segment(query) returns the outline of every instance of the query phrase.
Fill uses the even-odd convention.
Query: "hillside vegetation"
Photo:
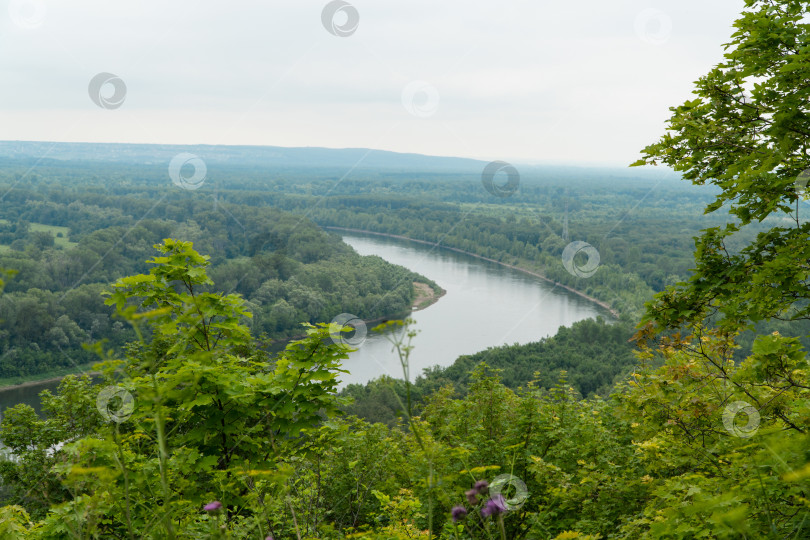
[[[44,260],[28,244],[51,233],[25,231],[23,256],[0,259],[16,276],[3,275],[4,297],[27,296],[34,309],[53,291],[77,292],[111,310],[130,335],[124,346],[96,341],[89,349],[100,359],[101,385],[70,375],[54,394],[42,393],[44,418],[23,404],[4,411],[0,439],[13,455],[0,461],[1,538],[251,538],[283,540],[364,538],[386,540],[807,538],[810,525],[810,365],[803,342],[810,313],[810,223],[805,219],[810,125],[810,1],[746,0],[722,62],[695,83],[693,99],[673,108],[665,135],[644,150],[638,164],[666,164],[698,187],[707,217],[672,223],[672,215],[691,215],[696,198],[687,189],[681,203],[668,197],[617,220],[615,211],[584,195],[579,210],[563,188],[554,204],[554,185],[536,189],[539,202],[490,202],[453,180],[435,183],[433,200],[404,196],[398,206],[391,194],[415,184],[390,180],[385,194],[338,194],[313,201],[312,186],[329,180],[266,183],[262,200],[254,177],[234,181],[210,215],[186,194],[168,196],[152,208],[159,189],[147,179],[121,186],[122,195],[89,197],[94,181],[65,183],[66,168],[37,179],[37,192],[12,190],[3,205],[21,196],[16,211],[31,223],[62,226],[79,204],[91,205],[100,222],[74,222],[69,229],[75,257],[61,258],[63,251],[46,245]],[[395,230],[424,218],[413,236],[471,246],[490,257],[536,267],[610,303],[623,314],[617,324],[587,320],[534,345],[483,350],[447,368],[430,370],[415,381],[386,379],[336,392],[348,348],[339,324],[303,323],[305,335],[272,354],[256,338],[255,293],[274,279],[331,287],[312,242],[329,248],[339,269],[345,249],[312,225],[301,228],[302,237],[281,234],[294,217],[267,208],[270,199],[278,207],[342,226]],[[560,268],[559,252],[570,238],[583,238],[604,253],[603,265],[590,278]],[[382,327],[407,326],[394,343],[406,375],[415,331],[406,320],[385,322]],[[78,260],[85,263],[67,280],[44,269]],[[367,264],[380,269],[380,292],[390,287],[383,274],[399,271],[373,259]],[[79,289],[80,272],[93,274],[97,289]],[[263,274],[240,273],[248,256]],[[350,208],[387,206],[393,211],[356,212]],[[72,188],[84,193],[83,203],[69,202]],[[683,245],[696,226],[693,253]],[[570,229],[558,216],[568,204]],[[167,234],[152,246],[146,240],[157,232]],[[137,177],[134,168],[120,171],[122,179]],[[148,216],[132,224],[133,208]],[[268,228],[279,235],[251,237]],[[250,247],[270,243],[268,254]],[[251,225],[232,235],[236,222]],[[345,272],[363,263],[356,256]]]

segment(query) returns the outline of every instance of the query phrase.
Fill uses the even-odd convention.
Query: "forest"
[[[30,163],[2,157],[0,227],[2,376],[41,373],[66,361],[94,364],[102,382],[78,375],[65,376],[56,392],[42,392],[43,415],[23,404],[4,410],[0,430],[6,454],[0,462],[0,538],[43,538],[478,539],[804,538],[810,536],[810,367],[806,350],[810,312],[810,221],[806,220],[810,82],[810,2],[747,0],[720,63],[694,83],[693,98],[672,108],[664,135],[644,149],[635,165],[667,167],[679,177],[521,177],[519,190],[506,197],[470,183],[466,173],[365,171],[350,179],[296,169],[271,174],[258,166],[210,169],[217,181],[195,193],[165,190],[157,165],[46,161],[22,184]],[[620,317],[581,321],[537,343],[491,348],[408,377],[415,330],[407,316],[415,280],[439,287],[428,279],[374,257],[361,257],[320,227],[351,227],[433,241],[531,270],[609,304]],[[381,322],[376,331],[405,327],[392,341],[403,368],[403,379],[386,377],[337,391],[351,347],[339,338],[347,328],[329,321],[347,310]],[[598,271],[584,278],[561,263],[571,240],[587,241],[601,255]]]
[[[135,196],[102,197],[93,205],[92,187],[75,186],[53,191],[46,199],[36,187],[15,188],[2,203],[4,219],[0,227],[0,267],[16,272],[0,301],[0,318],[5,322],[0,337],[0,379],[12,381],[19,377],[42,376],[55,369],[87,366],[97,359],[83,344],[104,341],[119,348],[136,337],[131,328],[111,317],[113,311],[104,304],[101,293],[112,280],[147,269],[144,263],[154,252],[153,245],[164,238],[177,237],[193,241],[201,249],[213,254],[211,276],[221,288],[244,296],[252,316],[248,321],[254,334],[278,341],[301,333],[301,322],[327,322],[344,311],[368,320],[406,314],[413,303],[413,281],[426,282],[438,292],[436,283],[375,257],[360,257],[338,237],[325,232],[307,220],[273,208],[232,207],[225,213],[214,212],[205,203],[186,201],[159,207],[162,216],[137,220],[133,215],[142,205]]]

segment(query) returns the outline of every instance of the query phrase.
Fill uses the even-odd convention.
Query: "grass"
[[[69,241],[69,227],[48,225],[39,223],[30,223],[30,228],[28,229],[32,232],[48,232],[54,236],[54,241],[55,245],[64,249],[69,249],[78,245],[78,243]],[[0,245],[0,253],[8,252],[11,249],[6,245]],[[0,225],[8,225],[10,222],[4,219],[0,219]],[[62,236],[57,236],[60,232]]]
[[[55,236],[55,238],[60,231],[64,237],[67,238],[69,234],[69,228],[60,226],[54,226],[36,223],[30,223],[30,231],[35,232],[49,232]]]
[[[65,237],[61,238],[57,237],[55,240],[55,245],[62,247],[62,249],[69,249],[79,245],[77,242],[70,242],[68,238]]]

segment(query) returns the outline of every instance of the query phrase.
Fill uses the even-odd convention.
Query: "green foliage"
[[[21,506],[15,506],[9,505],[0,507],[0,535],[9,540],[20,540],[28,537],[27,533],[28,529],[32,524],[28,514]]]
[[[69,495],[53,470],[60,460],[54,449],[57,445],[95,434],[104,421],[94,406],[99,389],[93,387],[89,377],[66,376],[60,383],[57,396],[45,391],[40,394],[44,412],[48,415],[45,420],[40,419],[31,407],[21,404],[6,410],[0,428],[0,440],[6,448],[17,459],[5,461],[0,464],[0,476],[4,484],[3,496],[6,501],[12,501],[27,508],[33,517],[40,517],[52,505],[64,502]]]
[[[691,348],[692,336],[674,340],[655,350],[645,348],[643,368],[629,384],[633,389],[621,398],[626,411],[640,420],[634,424],[634,440],[649,476],[648,480],[653,496],[646,504],[642,515],[627,524],[623,531],[631,536],[643,531],[655,537],[681,537],[700,534],[721,538],[802,536],[806,534],[808,514],[807,484],[803,482],[810,458],[807,452],[810,400],[807,357],[795,339],[776,335],[760,336],[754,346],[754,353],[741,363],[732,361],[733,341],[715,329],[699,336],[700,348]],[[665,363],[656,369],[648,362],[659,355]]]
[[[412,282],[428,280],[376,257],[360,257],[337,238],[322,231],[307,220],[272,209],[235,206],[228,210],[233,219],[225,222],[207,208],[170,208],[164,211],[178,220],[140,219],[112,206],[121,205],[132,213],[133,196],[111,196],[103,201],[103,208],[75,203],[75,199],[86,200],[93,188],[80,182],[71,201],[44,205],[26,204],[26,211],[47,222],[70,225],[75,243],[33,247],[20,251],[0,252],[0,266],[20,271],[19,278],[7,283],[7,293],[0,298],[0,318],[4,325],[0,337],[0,378],[24,377],[92,364],[96,357],[81,345],[103,342],[119,351],[136,337],[131,328],[111,318],[113,311],[99,296],[108,283],[123,276],[147,271],[144,262],[151,254],[152,245],[173,233],[180,233],[206,247],[215,257],[207,271],[222,289],[240,293],[246,301],[244,310],[254,316],[248,320],[252,333],[280,340],[303,335],[300,322],[328,321],[344,311],[365,319],[395,316],[410,309],[414,296]],[[51,238],[51,233],[39,230],[40,225],[19,217],[17,224],[11,220],[0,222],[0,243],[5,229],[21,243],[36,224],[38,233]],[[1,201],[0,212],[7,216],[20,212]],[[211,283],[198,286],[199,293],[211,292]],[[67,228],[41,225],[49,229]]]
[[[149,261],[155,265],[150,272],[116,281],[107,301],[139,331],[148,329],[154,340],[131,349],[133,355],[124,361],[108,359],[103,365],[106,385],[116,385],[135,397],[136,408],[121,417],[122,423],[102,424],[100,411],[111,405],[97,404],[101,387],[88,387],[86,380],[65,379],[56,396],[42,396],[47,420],[40,421],[29,407],[19,406],[9,410],[0,426],[0,437],[19,460],[7,465],[9,476],[21,490],[38,482],[37,489],[50,495],[42,528],[52,534],[75,536],[109,535],[186,537],[200,521],[202,505],[215,499],[223,501],[228,523],[252,519],[260,531],[269,531],[264,498],[286,482],[291,470],[284,463],[307,451],[312,442],[309,434],[322,420],[334,414],[341,401],[334,396],[340,361],[346,357],[346,348],[332,343],[328,325],[306,326],[307,338],[291,343],[272,360],[252,343],[248,329],[240,323],[246,314],[241,297],[199,291],[211,282],[206,273],[207,259],[193,250],[191,243],[167,240],[156,248],[163,254]],[[41,480],[25,481],[31,469],[37,469],[65,493],[56,501]],[[19,504],[26,505],[26,496],[18,496]],[[56,442],[65,446],[54,451]]]
[[[802,1],[775,3],[759,0],[746,0],[746,10],[735,24],[735,31],[722,62],[695,83],[695,98],[673,109],[666,136],[644,150],[644,158],[637,163],[665,163],[696,184],[713,184],[720,189],[714,201],[706,207],[707,214],[725,206],[737,222],[707,229],[696,241],[696,269],[689,281],[658,295],[649,312],[649,319],[662,327],[676,327],[683,323],[699,321],[717,312],[719,325],[732,332],[753,322],[770,319],[807,319],[808,313],[807,265],[809,224],[801,215],[805,209],[803,196],[810,160],[805,149],[810,120],[806,110],[810,90],[804,82],[809,76],[807,38],[809,28],[805,20],[809,3]],[[787,218],[763,232],[737,252],[729,248],[730,237],[770,217]]]
[[[799,192],[793,183],[810,161],[805,150],[807,84],[808,2],[748,0],[723,63],[697,83],[697,98],[672,111],[671,133],[646,150],[645,161],[671,164],[696,184],[712,183],[721,189],[709,212],[727,204],[738,224],[707,228],[698,240],[694,275],[657,295],[635,337],[638,363],[630,381],[616,384],[628,363],[627,322],[586,321],[536,345],[487,350],[411,384],[408,361],[413,330],[398,342],[404,380],[383,379],[346,393],[359,397],[355,413],[387,407],[380,415],[390,426],[336,414],[349,403],[335,394],[345,348],[332,342],[329,325],[305,323],[306,337],[270,356],[245,324],[258,306],[268,306],[276,321],[297,316],[292,304],[320,305],[312,291],[353,282],[321,271],[331,267],[313,247],[322,238],[310,231],[292,239],[287,222],[245,247],[263,273],[233,294],[213,293],[208,261],[187,242],[165,240],[149,271],[117,280],[107,298],[139,337],[122,360],[114,349],[103,352],[103,385],[70,376],[54,394],[43,393],[44,419],[24,404],[5,411],[0,438],[14,458],[0,461],[0,536],[11,538],[147,538],[404,539],[805,538],[810,520],[810,364],[799,336],[762,331],[773,318],[802,319],[808,316],[807,224],[799,219]],[[563,244],[552,221],[543,240],[521,230],[527,223],[492,207],[480,209],[481,226],[460,227],[453,243],[478,242],[481,255],[547,264]],[[85,328],[48,311],[49,292],[29,286],[16,308],[46,326],[14,322],[18,338],[45,332],[58,345],[80,338]],[[365,227],[394,230],[421,213],[425,219],[413,235],[436,239],[453,210],[442,202],[408,209],[410,200],[391,205],[397,220],[378,213],[357,216]],[[350,219],[348,207],[392,204],[386,196],[345,196],[326,204],[318,219]],[[641,254],[628,251],[627,257],[606,269],[591,291],[600,296]],[[629,308],[653,281],[672,283],[647,275],[643,284],[636,275],[614,300]],[[379,306],[378,290],[396,284],[381,272],[362,298]],[[112,231],[88,231],[78,244],[106,246]],[[275,198],[291,206],[308,204],[311,196],[303,188],[293,196]],[[475,203],[474,195],[460,196],[449,183],[434,188],[445,197]],[[792,211],[795,226],[754,223]],[[30,225],[0,232],[29,242]],[[204,237],[196,220],[182,225],[191,237]],[[505,487],[504,474],[511,482],[500,510],[497,490]],[[108,210],[104,220],[124,219],[123,210]],[[25,248],[19,260],[36,261],[36,250]],[[352,256],[326,239],[337,258]],[[110,396],[134,396],[134,411],[125,399],[112,403]],[[750,350],[739,345],[743,330],[750,339]],[[67,211],[43,202],[38,211]],[[399,301],[409,299],[406,289],[395,289]],[[268,254],[255,246],[273,244]],[[169,227],[156,221],[152,232]],[[232,196],[249,200],[251,191]]]
[[[452,366],[426,373],[425,380],[436,379],[452,381],[461,391],[465,390],[474,367],[483,362],[490,366],[504,370],[500,376],[506,386],[515,389],[533,380],[542,388],[552,388],[564,372],[567,381],[584,396],[608,395],[615,382],[624,376],[635,363],[631,338],[633,333],[630,325],[626,323],[609,323],[600,317],[596,320],[588,319],[574,323],[571,327],[560,327],[557,334],[534,343],[490,348],[472,355],[460,357]]]
[[[0,318],[8,322],[0,336],[0,378],[24,376],[91,363],[94,358],[80,344],[108,339],[108,346],[120,347],[136,338],[129,328],[110,320],[112,310],[99,301],[97,291],[120,277],[145,272],[152,245],[167,237],[184,238],[212,257],[209,274],[220,290],[239,292],[245,298],[253,333],[281,340],[301,334],[300,322],[328,321],[341,312],[350,312],[366,320],[405,315],[414,297],[409,283],[421,278],[376,258],[358,257],[333,234],[326,234],[314,225],[348,227],[404,236],[470,252],[529,270],[597,298],[633,319],[653,292],[689,277],[693,236],[706,224],[720,225],[724,220],[699,215],[712,194],[667,179],[651,189],[647,181],[613,170],[521,170],[521,191],[513,198],[496,200],[469,174],[446,173],[393,174],[389,171],[359,169],[338,184],[324,170],[292,169],[280,174],[275,170],[227,167],[219,171],[216,200],[206,185],[196,194],[166,190],[164,167],[118,163],[39,164],[24,186],[16,183],[14,174],[24,174],[30,165],[1,157],[0,186],[14,187],[0,204],[0,259],[0,266],[21,271],[0,302]],[[602,263],[597,273],[588,279],[574,277],[562,267],[560,256],[569,239],[583,239],[598,248]],[[62,231],[71,241],[42,249],[34,247],[34,233]],[[565,207],[569,209],[570,232],[567,239],[563,227]]]
[[[551,389],[563,378],[583,397],[608,396],[616,382],[623,381],[636,362],[633,352],[635,347],[631,340],[633,333],[632,325],[625,322],[608,323],[601,318],[578,321],[570,327],[561,327],[555,335],[533,343],[495,347],[470,355],[459,357],[451,366],[429,368],[414,381],[411,389],[415,410],[421,411],[426,398],[445,386],[451,385],[454,392],[464,396],[468,391],[472,374],[477,367],[483,364],[499,370],[499,376],[505,386],[513,390],[526,386],[532,381],[537,388]],[[372,422],[380,422],[393,426],[403,412],[401,404],[407,398],[404,380],[383,377],[363,385],[350,384],[340,394],[354,399],[344,410]]]
[[[769,320],[808,320],[807,256],[808,223],[801,216],[809,160],[806,151],[808,117],[806,113],[808,65],[808,2],[747,0],[723,62],[696,83],[695,98],[673,109],[667,132],[659,142],[646,148],[641,163],[661,163],[672,166],[695,184],[713,183],[721,190],[706,208],[707,214],[726,206],[736,222],[706,229],[696,241],[696,270],[690,279],[659,293],[649,305],[638,338],[646,365],[627,397],[628,409],[644,414],[637,442],[653,480],[654,494],[641,516],[626,525],[623,534],[662,537],[806,537],[807,485],[803,482],[810,458],[807,453],[808,369],[806,353],[799,339],[774,333],[754,336],[750,354],[740,361],[737,336],[741,330],[761,330]],[[736,250],[729,245],[759,222],[776,217],[782,220]]]
[[[5,286],[5,282],[3,278],[5,277],[6,279],[14,275],[16,272],[12,270],[4,270],[0,267],[0,293],[2,293]]]

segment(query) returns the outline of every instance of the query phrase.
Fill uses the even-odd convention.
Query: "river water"
[[[577,295],[534,276],[465,254],[408,241],[379,236],[347,234],[342,238],[361,255],[377,255],[390,262],[403,266],[431,279],[448,292],[430,307],[413,313],[414,327],[419,333],[413,341],[414,348],[410,357],[410,375],[413,380],[426,367],[450,365],[459,356],[484,350],[489,347],[508,344],[525,344],[556,333],[560,326],[568,326],[577,321],[599,315],[611,318],[607,310]],[[402,379],[403,373],[399,359],[386,336],[369,334],[366,340],[344,365],[351,372],[342,377],[343,384],[362,383],[385,374]]]
[[[344,235],[344,241],[362,255],[377,255],[388,261],[408,268],[433,280],[448,292],[430,307],[412,314],[418,334],[412,343],[415,347],[410,358],[410,375],[413,380],[426,367],[450,365],[458,356],[478,352],[497,345],[532,342],[556,333],[560,326],[567,326],[579,320],[600,315],[611,318],[607,310],[581,297],[536,277],[478,258],[413,242],[385,237],[352,233]],[[386,335],[369,332],[365,340],[343,365],[350,373],[341,376],[341,387],[353,383],[363,383],[382,375],[403,377],[401,364]],[[26,403],[39,410],[38,393],[45,389],[56,391],[58,380],[0,391],[0,411],[19,403]]]

